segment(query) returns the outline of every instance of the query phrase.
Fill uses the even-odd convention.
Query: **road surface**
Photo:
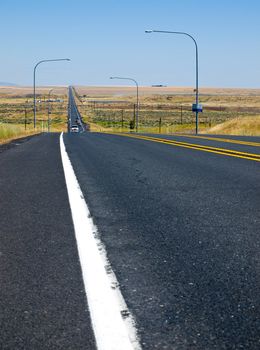
[[[68,104],[68,127],[69,131],[71,127],[73,125],[78,125],[79,129],[80,132],[84,132],[86,128],[83,122],[81,115],[78,110],[77,103],[76,105],[75,99],[73,93],[73,87],[69,85],[68,94],[69,99]]]
[[[153,140],[145,135],[116,135],[92,133],[64,134],[64,143],[99,236],[105,247],[109,261],[118,281],[123,298],[135,320],[142,349],[260,349],[259,297],[260,293],[259,254],[260,243],[259,230],[260,217],[259,158],[259,138],[219,137],[205,136],[201,138],[155,135]],[[96,349],[78,254],[60,152],[59,134],[43,134],[14,145],[0,154],[1,213],[0,260],[0,293],[1,349]]]
[[[127,303],[136,318],[143,349],[236,349],[240,348],[257,349],[259,345],[259,216],[259,162],[251,160],[153,142],[130,137],[101,134],[65,135],[65,144],[82,189],[108,252],[109,259],[116,274]],[[259,154],[258,147],[230,143],[225,146],[244,153]],[[214,147],[222,148],[224,144],[214,141]]]

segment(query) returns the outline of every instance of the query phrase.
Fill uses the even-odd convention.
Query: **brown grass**
[[[34,133],[34,130],[30,131],[29,130],[33,129],[33,96],[32,87],[0,87],[0,112],[2,127],[0,138],[2,140],[10,140],[21,135],[21,137],[25,136],[29,133]],[[37,104],[37,115],[36,132],[46,132],[48,128],[48,109],[51,108],[50,121],[50,131],[53,132],[67,131],[67,88],[63,87],[50,87],[37,87],[36,94],[37,92],[37,100],[41,100],[43,102]],[[52,89],[50,97],[53,99],[62,98],[63,102],[56,102],[48,103],[47,101],[50,89]],[[25,129],[25,116],[26,118],[26,132]]]
[[[259,126],[260,102],[260,89],[236,89],[200,88],[200,101],[204,107],[204,111],[199,115],[201,132],[220,133],[247,135],[260,135]],[[140,86],[139,91],[140,95],[139,130],[143,132],[158,132],[160,118],[162,123],[161,128],[161,133],[184,132],[194,132],[194,115],[191,111],[191,105],[194,101],[195,96],[193,87],[144,87]],[[91,131],[107,131],[116,130],[129,131],[129,123],[133,118],[133,106],[136,102],[136,87],[129,84],[128,86],[104,86],[96,87],[80,86],[75,88],[81,97],[82,104],[78,101],[85,122],[91,123]],[[28,128],[32,127],[33,115],[32,87],[0,87],[0,113],[2,122],[13,124],[19,124],[23,129],[24,117],[24,107],[28,106],[27,115]],[[67,111],[67,87],[48,87],[37,87],[37,94],[47,98],[49,90],[53,88],[52,97],[62,96],[64,104],[52,103],[51,126],[51,131],[66,131]],[[37,129],[42,132],[42,123],[46,132],[47,126],[47,103],[37,104],[38,109],[37,116]],[[120,102],[108,104],[96,103],[93,109],[93,100],[103,102],[108,100]],[[121,116],[123,112],[124,118],[124,127],[121,129]]]
[[[246,117],[236,118],[226,122],[220,124],[215,126],[205,132],[212,134],[218,134],[239,135],[256,136],[260,136],[260,114],[259,116],[253,117]]]
[[[34,128],[28,128],[26,131],[22,126],[18,125],[0,124],[0,144],[8,143],[9,142],[14,139],[18,139],[23,137],[41,133],[37,130],[32,129]]]
[[[110,96],[128,96],[136,94],[136,87],[129,84],[128,86],[124,85],[112,86],[77,86],[76,88],[77,92],[81,95],[86,95],[99,97]],[[154,87],[140,86],[139,89],[140,95],[172,95],[170,94],[179,95],[194,95],[194,87],[174,87],[170,86],[164,87]],[[233,96],[260,96],[260,89],[246,89],[224,88],[205,88],[201,87],[200,90],[200,95],[226,96],[224,95]]]
[[[33,87],[31,86],[27,87],[23,86],[11,87],[0,86],[0,95],[1,97],[6,96],[10,97],[15,96],[24,97],[24,96],[29,94],[33,94]],[[67,94],[68,89],[64,86],[43,86],[45,87],[38,86],[40,87],[36,87],[36,93],[39,94],[45,94],[47,95],[50,90],[50,89],[54,89],[53,92],[56,95],[63,95]]]
[[[194,127],[195,117],[191,110],[191,106],[195,99],[194,89],[186,87],[145,87],[139,86],[139,101],[140,105],[139,114],[139,131],[158,132],[159,120],[161,120],[161,133],[167,133],[183,131],[188,132],[194,132]],[[127,131],[127,125],[133,118],[133,106],[136,102],[136,86],[116,86],[94,87],[81,86],[76,88],[77,92],[81,96],[79,104],[80,110],[84,116],[85,121],[94,123],[96,128],[112,129],[117,130],[121,128],[120,122],[122,114],[124,118],[124,127]],[[209,88],[200,88],[200,95],[199,99],[204,108],[203,112],[199,116],[199,128],[201,131],[234,119],[245,120],[245,118],[254,119],[260,114],[260,89],[231,89]],[[255,134],[258,135],[257,127],[249,126],[249,130],[245,131],[246,127],[245,122],[241,133]]]

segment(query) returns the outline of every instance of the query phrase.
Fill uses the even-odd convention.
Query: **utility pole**
[[[122,108],[121,115],[121,126],[123,132],[124,118],[124,111]]]
[[[24,117],[24,127],[26,131],[27,128],[27,109],[25,105],[24,114],[25,112]]]

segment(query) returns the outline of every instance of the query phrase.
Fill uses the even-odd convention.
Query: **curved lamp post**
[[[199,111],[201,111],[199,107],[198,108],[199,102],[199,81],[198,77],[199,73],[198,74],[199,69],[198,64],[198,46],[196,41],[193,36],[185,32],[171,31],[153,30],[146,30],[145,33],[159,33],[174,34],[178,34],[187,36],[192,39],[195,45],[196,65],[196,106],[195,110],[196,114],[196,134],[198,134],[198,115]]]
[[[134,82],[136,86],[136,97],[137,101],[136,116],[136,132],[138,132],[139,113],[139,87],[138,83],[135,79],[131,78],[119,77],[110,77],[110,79],[114,79],[129,80]]]
[[[36,75],[36,70],[39,64],[40,65],[41,63],[48,62],[65,61],[70,61],[70,59],[66,58],[63,58],[59,59],[54,59],[42,60],[37,63],[34,67],[33,76],[33,86],[34,104],[34,128],[36,128],[36,89],[35,85]]]

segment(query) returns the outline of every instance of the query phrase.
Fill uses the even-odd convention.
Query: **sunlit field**
[[[68,99],[66,87],[43,87],[37,88],[37,110],[36,129],[34,127],[32,87],[0,87],[0,142],[6,142],[11,139],[25,136],[29,134],[44,132],[58,132],[67,130],[67,112]],[[260,135],[260,89],[200,89],[200,102],[203,106],[203,113],[199,113],[199,133],[245,135]],[[190,110],[195,98],[195,94],[193,88],[151,87],[139,87],[139,99],[138,132],[146,133],[195,133],[195,114]],[[118,87],[78,87],[74,89],[77,103],[84,121],[90,125],[91,131],[106,132],[127,132],[136,130],[136,120],[137,110],[136,91],[135,87],[116,86]]]
[[[67,130],[67,103],[68,105],[67,89],[63,87],[46,87],[37,89],[37,103],[36,126],[34,129],[33,99],[32,88],[26,87],[21,88],[17,87],[0,87],[0,142],[5,142],[10,139],[15,138],[22,137],[29,134],[44,132],[64,131]]]
[[[246,135],[260,135],[258,126],[260,111],[260,89],[212,89],[200,89],[200,102],[203,106],[203,113],[199,113],[199,132],[215,133],[218,129],[218,133],[227,132]],[[141,87],[139,90],[139,101],[138,132],[165,133],[184,132],[193,133],[195,130],[195,116],[191,109],[192,104],[195,99],[195,94],[193,88],[149,87]],[[136,124],[136,89],[131,87],[121,87],[77,87],[75,88],[79,108],[84,118],[92,126],[91,130],[102,131],[106,130],[119,132],[134,131]],[[232,121],[232,128],[226,128],[225,125]],[[242,122],[250,119],[251,122]],[[240,126],[236,129],[237,123]]]

